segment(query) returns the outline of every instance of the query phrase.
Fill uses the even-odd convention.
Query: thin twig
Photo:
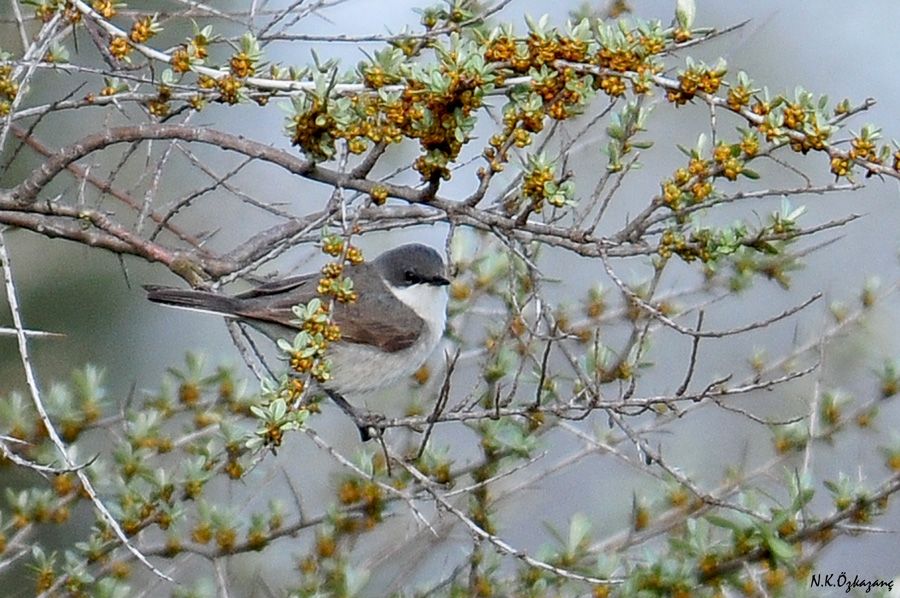
[[[90,479],[83,468],[78,468],[69,455],[68,450],[55,428],[44,406],[29,355],[27,339],[21,319],[11,266],[3,237],[3,231],[0,229],[0,266],[3,270],[6,295],[17,336],[19,353],[33,405],[48,436],[57,449],[67,468],[75,472],[84,490],[103,519],[110,527],[119,540],[138,560],[158,577],[174,583],[173,579],[158,569],[136,548],[132,545],[126,535],[105,505],[99,498]]]

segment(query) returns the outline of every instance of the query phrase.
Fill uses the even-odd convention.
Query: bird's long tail
[[[147,298],[151,301],[173,307],[234,317],[239,309],[238,301],[234,298],[205,291],[160,286],[146,285],[143,287],[147,292]]]

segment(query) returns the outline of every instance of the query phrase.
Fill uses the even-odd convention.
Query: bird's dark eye
[[[419,281],[419,277],[414,271],[410,270],[406,270],[404,274],[404,280],[408,283],[412,284]]]

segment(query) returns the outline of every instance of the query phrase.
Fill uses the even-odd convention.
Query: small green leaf
[[[790,562],[796,556],[796,552],[793,546],[789,543],[773,535],[767,535],[766,540],[766,544],[769,550],[776,560],[784,562]]]
[[[270,406],[270,411],[272,414],[272,418],[277,421],[283,419],[287,411],[287,407],[286,403],[283,399],[279,398],[274,401]]]
[[[705,518],[709,523],[717,527],[728,529],[734,531],[741,531],[744,527],[744,526],[736,522],[717,515],[707,515]]]
[[[575,513],[570,522],[567,546],[567,552],[572,554],[578,551],[588,537],[592,524],[590,520],[582,513]]]
[[[696,14],[696,6],[694,0],[676,0],[675,16],[679,26],[683,29],[690,30],[694,22]]]

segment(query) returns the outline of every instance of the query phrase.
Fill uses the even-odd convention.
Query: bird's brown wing
[[[334,303],[334,321],[340,328],[342,341],[370,345],[387,352],[401,351],[414,345],[425,325],[424,321],[410,308],[400,302],[392,295],[376,272],[369,271],[365,277],[359,276],[372,266],[365,264],[347,269],[346,273],[353,281],[358,300],[352,303]],[[316,289],[320,277],[316,275],[306,275],[267,283],[236,296],[240,303],[238,315],[254,320],[274,323],[291,328],[298,328],[291,322],[297,319],[291,308],[295,305],[308,302],[317,296]]]
[[[298,296],[301,294],[308,295],[308,299],[300,302],[304,303],[315,296],[315,291],[318,279],[321,277],[313,274],[301,275],[270,281],[233,296],[237,299],[250,299],[260,297],[265,297],[293,291],[298,291]]]
[[[363,289],[357,290],[358,297],[356,302],[348,304],[336,304],[333,318],[340,328],[342,339],[355,343],[372,345],[386,352],[398,352],[413,346],[425,328],[425,322],[410,308],[396,299],[384,285],[379,282],[383,289],[380,293],[367,292]]]

